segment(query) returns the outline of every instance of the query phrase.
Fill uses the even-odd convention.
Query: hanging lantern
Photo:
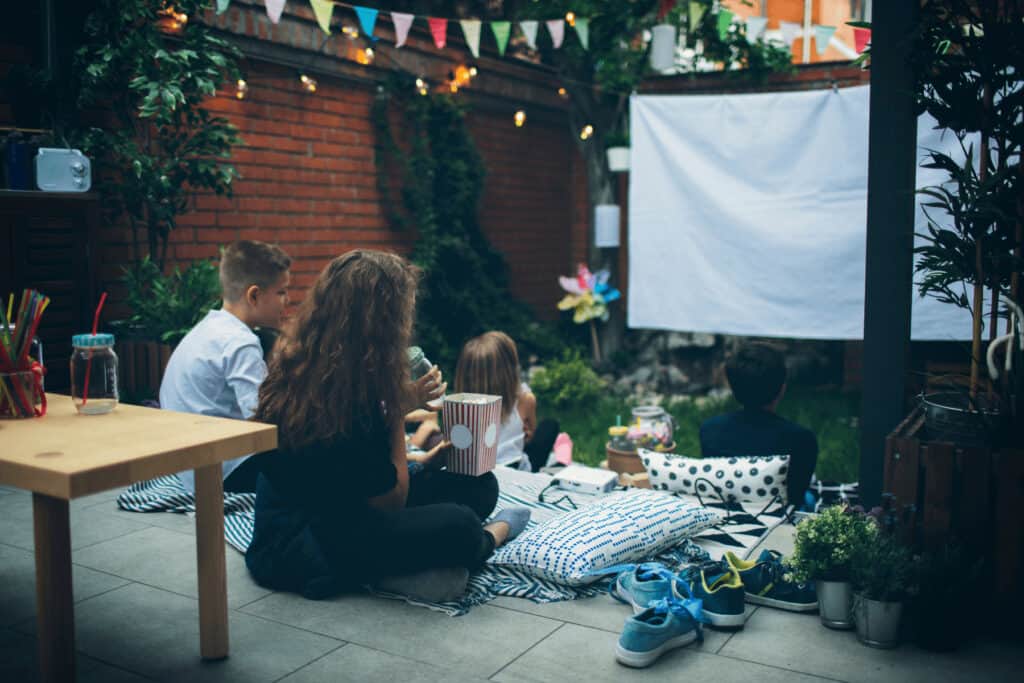
[[[303,87],[307,92],[311,94],[316,92],[318,87],[317,81],[313,78],[305,74],[300,74],[300,81]]]
[[[670,69],[675,65],[676,27],[670,24],[660,24],[653,27],[652,32],[652,42],[650,52],[650,65],[655,71],[662,72]]]
[[[588,140],[594,134],[594,129],[592,125],[588,124],[581,129],[579,136],[581,140]]]
[[[245,99],[248,92],[248,86],[246,81],[242,79],[238,79],[236,85],[236,90],[235,95],[236,99],[241,100]]]
[[[520,128],[524,126],[526,122],[526,115],[525,111],[520,109],[515,112],[514,117],[514,123],[517,128]]]

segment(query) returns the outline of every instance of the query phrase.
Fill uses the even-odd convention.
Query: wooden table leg
[[[69,513],[69,501],[33,492],[34,537],[36,568],[36,595],[38,656],[41,681],[73,681],[75,676],[75,645]]]
[[[195,476],[199,611],[200,615],[200,646],[202,659],[223,659],[229,654],[228,616],[226,578],[222,469],[220,463],[195,469]]]

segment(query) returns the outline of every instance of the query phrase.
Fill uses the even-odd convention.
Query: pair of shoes
[[[677,576],[660,563],[644,563],[637,565],[621,565],[604,569],[604,573],[619,572],[609,588],[612,597],[631,606],[635,614],[639,614],[652,602],[669,598],[680,600],[695,598],[702,601],[702,612],[710,624],[717,627],[732,627],[743,626],[745,619],[744,594],[743,585],[738,574],[722,563],[708,563],[686,569]]]
[[[811,612],[817,610],[818,602],[814,585],[799,583],[793,580],[790,572],[783,563],[781,554],[776,551],[763,550],[757,560],[745,561],[740,559],[731,552],[726,552],[722,561],[739,575],[744,587],[746,603],[762,605],[794,612]]]
[[[664,653],[696,641],[703,642],[702,624],[704,620],[700,600],[690,598],[678,599],[671,595],[652,602],[639,613],[628,618],[616,646],[615,654],[617,661],[626,666],[637,668],[649,667]]]

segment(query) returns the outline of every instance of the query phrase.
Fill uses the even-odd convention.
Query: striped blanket
[[[377,595],[398,599],[456,616],[467,613],[473,606],[486,603],[498,596],[519,597],[542,603],[590,597],[606,592],[609,578],[588,586],[574,587],[539,579],[524,572],[488,564],[470,578],[466,592],[458,602],[427,603],[404,596],[367,589]],[[725,550],[730,550],[745,558],[769,532],[785,520],[784,510],[779,509],[755,515],[753,511],[743,510],[733,511],[730,523],[716,529],[709,529],[691,540],[686,540],[651,560],[659,560],[671,568],[712,558],[718,559]],[[501,488],[496,511],[506,507],[523,506],[531,509],[531,526],[544,522],[587,502],[587,496],[572,493],[572,503],[565,497],[547,495],[554,502],[538,502],[539,493],[552,479],[548,476],[499,467],[495,471]],[[194,497],[182,487],[175,475],[137,483],[120,494],[118,504],[121,509],[137,512],[165,511],[194,514]],[[255,495],[225,493],[225,536],[228,544],[244,554],[253,536]]]

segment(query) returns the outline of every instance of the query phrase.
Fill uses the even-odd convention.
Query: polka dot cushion
[[[648,473],[652,489],[690,495],[700,495],[704,500],[721,497],[729,501],[765,503],[779,495],[785,503],[787,495],[786,483],[789,466],[789,455],[697,459],[679,455],[640,449],[638,454]]]
[[[609,494],[592,503],[533,527],[513,542],[497,550],[488,562],[493,565],[502,565],[523,571],[543,579],[570,585],[583,585],[601,579],[590,572],[617,564],[648,559],[691,536],[717,524],[722,517],[719,512],[678,498],[647,490],[632,489],[622,492]]]

